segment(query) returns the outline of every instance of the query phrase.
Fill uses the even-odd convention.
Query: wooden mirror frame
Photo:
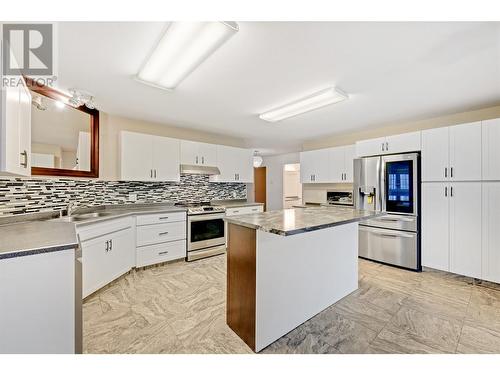
[[[67,100],[71,97],[52,88],[39,83],[35,80],[28,77],[24,77],[27,85],[30,90],[46,97],[62,102],[69,107],[86,113],[90,115],[91,142],[90,167],[90,171],[83,171],[68,169],[51,168],[41,167],[31,167],[31,175],[54,176],[76,177],[87,178],[99,178],[99,111],[96,109],[90,109],[83,105],[76,108],[66,104]]]

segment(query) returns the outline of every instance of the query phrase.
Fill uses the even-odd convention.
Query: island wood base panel
[[[358,224],[354,223],[288,236],[282,236],[229,223],[228,230],[227,272],[227,325],[253,350],[258,352],[287,333],[358,288],[358,270],[357,266],[358,248]]]

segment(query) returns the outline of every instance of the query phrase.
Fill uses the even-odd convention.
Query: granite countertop
[[[225,201],[212,201],[211,204],[217,206],[222,206],[226,208],[235,208],[239,207],[256,206],[260,206],[265,204],[263,203],[253,202],[249,202],[246,200],[227,200]]]
[[[78,247],[78,241],[74,224],[68,223],[52,221],[28,221],[26,222],[19,222],[0,226],[0,259],[12,258],[22,256],[72,249]]]
[[[284,236],[292,235],[326,228],[364,220],[376,217],[382,215],[381,213],[372,211],[359,210],[351,208],[339,207],[308,207],[304,208],[296,208],[259,213],[226,217],[225,221],[229,223],[239,225],[253,229],[260,230]]]
[[[74,217],[81,215],[96,213],[96,212],[101,214],[104,216],[93,217],[89,217],[82,220],[75,221],[71,221],[70,217],[65,216],[54,220],[54,221],[65,222],[71,222],[78,226],[86,225],[132,215],[138,215],[173,212],[186,212],[187,208],[175,206],[170,204],[123,204],[119,205],[106,205],[79,209],[71,215]]]
[[[76,226],[91,224],[107,220],[134,215],[171,212],[185,212],[186,208],[178,207],[168,204],[125,204],[121,205],[100,206],[77,209],[72,217],[98,212],[105,215],[97,217],[88,217],[83,220],[73,221],[68,217],[59,218],[57,211],[0,217],[0,260],[8,258],[65,250],[75,248],[79,245],[76,232]]]

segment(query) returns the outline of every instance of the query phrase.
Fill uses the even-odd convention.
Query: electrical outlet
[[[128,200],[131,202],[136,202],[137,200],[137,193],[129,193]]]

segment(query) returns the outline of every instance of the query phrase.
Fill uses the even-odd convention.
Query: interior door
[[[481,125],[479,121],[475,123],[465,124],[450,127],[450,179],[457,181],[466,181],[481,180],[481,171],[482,167],[481,162]]]
[[[450,184],[450,193],[449,197],[450,203],[450,272],[472,277],[481,278],[481,272],[481,203],[482,191],[480,182],[458,182]]]
[[[154,175],[154,180],[165,181],[180,181],[180,141],[177,139],[163,137],[153,136],[153,142],[152,155]]]
[[[264,204],[264,212],[266,209],[266,193],[267,195],[266,188],[266,167],[259,167],[254,169],[254,196],[255,202]]]
[[[444,128],[439,128],[422,131],[422,150],[421,154],[422,166],[422,182],[439,181],[447,181],[449,176],[449,127],[442,127]]]
[[[450,246],[449,241],[450,236],[449,225],[449,196],[450,190],[449,183],[439,183],[422,183],[422,204],[421,208],[422,218],[421,226],[422,234],[422,244],[421,248],[422,256],[422,265],[428,267],[445,271],[450,271],[449,250]]]

